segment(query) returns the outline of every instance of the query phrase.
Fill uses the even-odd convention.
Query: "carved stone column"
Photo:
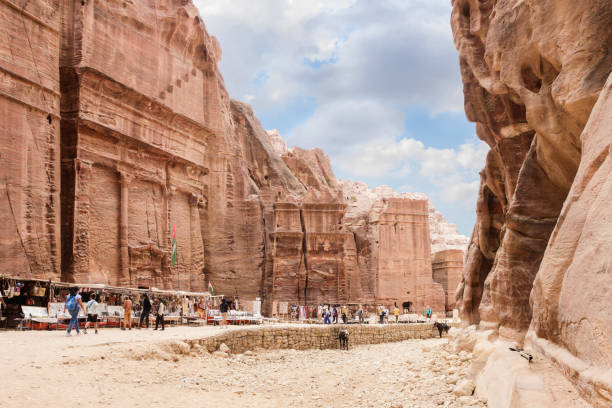
[[[74,225],[73,256],[73,269],[67,280],[77,282],[89,282],[89,268],[90,254],[89,241],[90,235],[89,218],[91,202],[89,193],[93,162],[76,159],[76,171],[77,175],[76,180],[74,212]]]
[[[191,258],[189,286],[189,290],[194,291],[204,291],[206,288],[203,271],[204,265],[204,251],[200,219],[200,214],[199,209],[205,206],[202,195],[191,194],[189,198],[190,210],[190,234]]]
[[[128,221],[129,185],[132,179],[132,176],[125,172],[120,172],[121,194],[120,223],[120,245],[121,267],[121,272],[119,280],[119,284],[125,286],[131,286],[132,282],[129,267],[128,235]]]
[[[166,255],[162,262],[162,269],[161,286],[165,289],[171,289],[172,285],[172,211],[172,199],[176,192],[176,187],[169,184],[169,180],[167,180],[167,187],[163,190],[164,196],[165,213],[166,219],[165,218],[166,228]]]

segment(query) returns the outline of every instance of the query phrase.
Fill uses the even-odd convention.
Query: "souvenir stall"
[[[214,295],[209,297],[208,307],[206,311],[206,320],[208,325],[220,325],[222,322],[222,316],[219,309],[222,299],[225,298],[230,307],[228,311],[227,318],[228,324],[233,325],[262,324],[264,320],[260,313],[261,306],[261,302],[258,298],[249,305],[252,310],[239,310],[240,305],[241,303],[237,296],[229,299],[223,295]],[[249,302],[244,301],[245,306],[249,304]]]
[[[46,329],[66,329],[70,319],[69,314],[64,311],[64,305],[72,287],[79,287],[83,304],[87,303],[93,295],[97,295],[99,304],[96,310],[99,317],[99,327],[119,327],[124,314],[123,304],[125,296],[130,296],[133,304],[132,311],[132,320],[136,326],[140,316],[145,293],[148,293],[153,305],[151,313],[155,315],[157,301],[163,301],[166,306],[165,321],[171,324],[202,324],[206,322],[206,311],[209,296],[208,292],[165,291],[154,288],[150,289],[123,288],[100,284],[80,284],[16,278],[0,275],[0,289],[6,306],[0,315],[0,328],[14,328],[39,330]],[[80,310],[79,321],[83,323],[87,316]]]
[[[0,328],[12,328],[19,327],[23,329],[37,329],[46,327],[54,319],[50,319],[47,312],[47,308],[50,296],[50,290],[51,282],[35,279],[21,279],[0,275],[0,288],[4,302],[7,306],[1,310]]]

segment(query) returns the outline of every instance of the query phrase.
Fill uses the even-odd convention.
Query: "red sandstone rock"
[[[477,135],[491,147],[481,178],[476,224],[468,252],[457,300],[464,322],[499,329],[500,336],[521,342],[531,323],[533,342],[549,342],[550,355],[580,386],[584,396],[596,406],[609,406],[612,402],[612,382],[602,373],[612,367],[610,320],[600,314],[610,306],[610,280],[606,271],[611,252],[605,205],[611,196],[605,187],[611,179],[608,164],[610,136],[609,111],[609,91],[604,85],[612,67],[609,50],[612,39],[612,8],[607,0],[570,1],[503,1],[454,0],[451,21],[463,76],[466,116],[476,123]]]
[[[433,253],[432,262],[433,280],[441,285],[445,294],[446,310],[453,310],[455,306],[456,290],[461,282],[463,266],[464,251],[457,249],[449,249]]]
[[[345,198],[349,204],[347,215],[347,225],[355,234],[359,251],[359,264],[363,297],[366,301],[383,300],[391,305],[397,301],[399,308],[422,312],[429,306],[435,311],[441,312],[453,309],[456,286],[460,279],[456,278],[463,264],[463,256],[468,238],[457,233],[456,226],[447,223],[443,216],[437,212],[423,193],[406,193],[398,194],[388,187],[381,186],[371,190],[363,183],[340,180]],[[432,273],[432,247],[439,251],[454,251],[451,278],[443,281],[441,270],[438,279]],[[439,269],[446,266],[438,265]]]
[[[533,286],[531,301],[533,317],[530,329],[533,334],[567,350],[567,354],[556,353],[546,347],[544,349],[578,384],[581,390],[594,405],[603,407],[612,404],[612,379],[609,373],[612,366],[612,317],[608,311],[612,305],[612,207],[609,202],[612,195],[612,155],[611,151],[612,107],[612,76],[609,77],[581,135],[582,154],[579,168],[545,253]]]
[[[60,40],[60,13],[58,1],[48,0],[13,0],[0,2],[0,191],[0,253],[3,259],[0,273],[11,276],[59,279],[61,271],[60,214],[59,190],[60,186],[60,81],[58,67]]]

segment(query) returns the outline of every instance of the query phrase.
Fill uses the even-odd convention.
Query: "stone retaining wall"
[[[402,341],[409,339],[425,339],[439,337],[438,331],[430,324],[400,324],[394,325],[320,325],[309,327],[259,327],[225,331],[215,336],[199,339],[187,340],[186,343],[193,347],[197,344],[211,352],[217,351],[221,343],[225,343],[230,349],[232,353],[242,353],[248,350],[265,349],[295,349],[299,350],[312,349],[330,349],[339,348],[338,331],[343,328],[348,330],[350,335],[350,346],[362,344],[373,344]]]

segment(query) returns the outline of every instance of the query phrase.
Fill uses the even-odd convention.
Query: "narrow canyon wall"
[[[612,251],[609,235],[609,211],[602,203],[610,200],[609,182],[610,126],[609,85],[604,87],[612,69],[612,8],[607,0],[569,1],[498,1],[454,0],[451,20],[463,78],[466,116],[475,123],[478,136],[491,147],[481,178],[476,223],[468,251],[457,300],[465,324],[480,323],[480,328],[493,328],[501,337],[522,343],[528,328],[533,341],[549,342],[565,352],[552,357],[578,385],[586,398],[596,406],[609,406],[612,402],[612,383],[609,377],[612,360],[610,320],[604,311],[611,307],[611,276],[608,272]]]

